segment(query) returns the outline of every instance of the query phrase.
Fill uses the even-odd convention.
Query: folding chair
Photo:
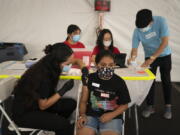
[[[123,114],[123,120],[124,122],[122,128],[122,135],[125,135],[125,117],[126,113],[124,111]]]
[[[1,119],[2,121],[3,116],[5,117],[10,124],[8,127],[9,130],[11,131],[15,131],[17,135],[21,135],[20,131],[21,132],[22,131],[26,131],[30,132],[30,135],[34,135],[32,134],[38,131],[37,135],[41,135],[39,134],[43,132],[43,130],[37,129],[27,128],[23,128],[19,127],[14,123],[6,112],[3,106],[2,105],[3,102],[10,97],[14,87],[15,83],[17,80],[16,78],[10,77],[5,79],[4,79],[0,81],[0,111],[2,112]]]

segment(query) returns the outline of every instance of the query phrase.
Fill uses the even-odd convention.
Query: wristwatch
[[[155,60],[157,58],[153,56],[150,56],[151,61],[152,60]]]

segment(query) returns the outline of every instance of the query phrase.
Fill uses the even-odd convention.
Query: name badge
[[[109,98],[109,94],[105,93],[101,93],[101,97],[108,98]]]
[[[91,85],[99,88],[100,86],[100,84],[95,83],[91,83],[93,84]]]

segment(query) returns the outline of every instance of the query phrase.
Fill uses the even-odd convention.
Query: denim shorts
[[[122,125],[123,123],[121,119],[112,119],[111,121],[104,123],[100,122],[99,117],[87,116],[87,123],[85,123],[84,127],[85,125],[85,127],[93,129],[96,133],[106,131],[113,131],[119,134],[121,134],[122,130]]]

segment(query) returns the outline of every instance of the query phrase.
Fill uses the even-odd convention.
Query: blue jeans
[[[99,132],[108,131],[113,131],[119,134],[122,132],[122,125],[123,123],[121,119],[112,119],[112,120],[105,123],[100,122],[99,117],[87,116],[87,124],[86,122],[85,127],[93,129],[97,134],[98,130]]]

